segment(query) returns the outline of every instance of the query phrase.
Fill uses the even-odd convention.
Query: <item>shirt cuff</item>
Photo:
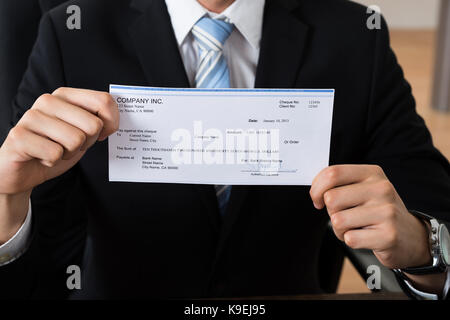
[[[403,280],[407,288],[414,297],[415,298],[419,300],[438,300],[439,298],[437,294],[432,294],[424,292],[414,288],[410,283],[409,281],[405,280]]]
[[[23,224],[16,234],[4,244],[0,246],[0,267],[8,264],[19,258],[27,249],[30,241],[31,235],[31,217],[32,213],[31,206],[31,201],[29,201],[29,209],[25,220]]]
[[[421,291],[415,288],[414,287],[406,278],[407,277],[402,277],[402,280],[405,285],[405,289],[409,291],[409,292],[415,299],[422,300],[439,300],[440,298],[443,300],[448,299],[450,284],[450,271],[448,270],[447,269],[446,283],[445,283],[442,295],[433,294]]]

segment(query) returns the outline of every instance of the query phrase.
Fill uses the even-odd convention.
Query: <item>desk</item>
[[[284,300],[410,300],[404,293],[361,293],[359,294],[331,294],[309,295],[305,295],[282,297],[277,297],[269,298],[267,299]]]
[[[433,89],[432,104],[433,108],[444,111],[450,111],[450,0],[441,0],[439,27],[437,39],[437,45],[435,67],[435,72]]]
[[[210,299],[215,301],[228,300],[234,301],[232,300],[246,301],[257,300],[261,301],[268,300],[276,300],[291,301],[302,300],[306,301],[317,300],[410,300],[404,293],[400,292],[393,293],[367,293],[345,294],[328,294],[306,295],[277,296],[252,297],[236,298],[228,299],[230,298],[222,299]]]

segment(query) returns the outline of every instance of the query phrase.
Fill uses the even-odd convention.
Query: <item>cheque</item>
[[[120,114],[119,130],[109,138],[109,181],[115,182],[175,183],[241,185],[309,185],[319,171],[329,165],[329,156],[334,98],[334,89],[186,89],[141,87],[110,85],[110,92],[118,105]]]

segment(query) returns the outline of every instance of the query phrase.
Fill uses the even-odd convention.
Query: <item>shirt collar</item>
[[[206,14],[217,19],[225,19],[229,22],[234,24],[236,28],[254,48],[259,49],[260,42],[262,34],[262,28],[265,0],[237,0],[224,11],[218,15],[210,12],[195,0],[165,0],[178,44],[181,45],[197,21]]]

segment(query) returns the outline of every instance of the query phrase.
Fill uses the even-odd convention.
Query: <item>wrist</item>
[[[446,296],[448,292],[444,292],[444,287],[446,287],[445,291],[448,291],[447,280],[450,265],[449,260],[449,248],[450,238],[448,230],[445,225],[441,223],[433,217],[421,212],[413,210],[409,212],[421,221],[426,228],[427,237],[427,241],[423,241],[422,246],[416,244],[418,253],[427,246],[428,253],[421,253],[425,257],[421,264],[414,265],[412,264],[408,267],[398,271],[406,277],[408,282],[411,282],[415,288],[423,291],[432,292],[442,297]],[[425,261],[431,257],[431,261],[425,263]]]
[[[408,267],[419,267],[428,266],[432,264],[433,260],[430,244],[430,233],[431,227],[429,222],[420,218],[413,216],[413,218],[418,225],[420,225],[418,234],[418,238],[417,245],[413,248],[414,252],[414,257],[408,265]]]
[[[11,195],[7,194],[0,194],[0,245],[6,243],[9,239],[13,237],[15,233],[19,230],[23,223],[27,215],[29,208],[29,199],[31,195],[31,190],[29,191],[18,194]]]

